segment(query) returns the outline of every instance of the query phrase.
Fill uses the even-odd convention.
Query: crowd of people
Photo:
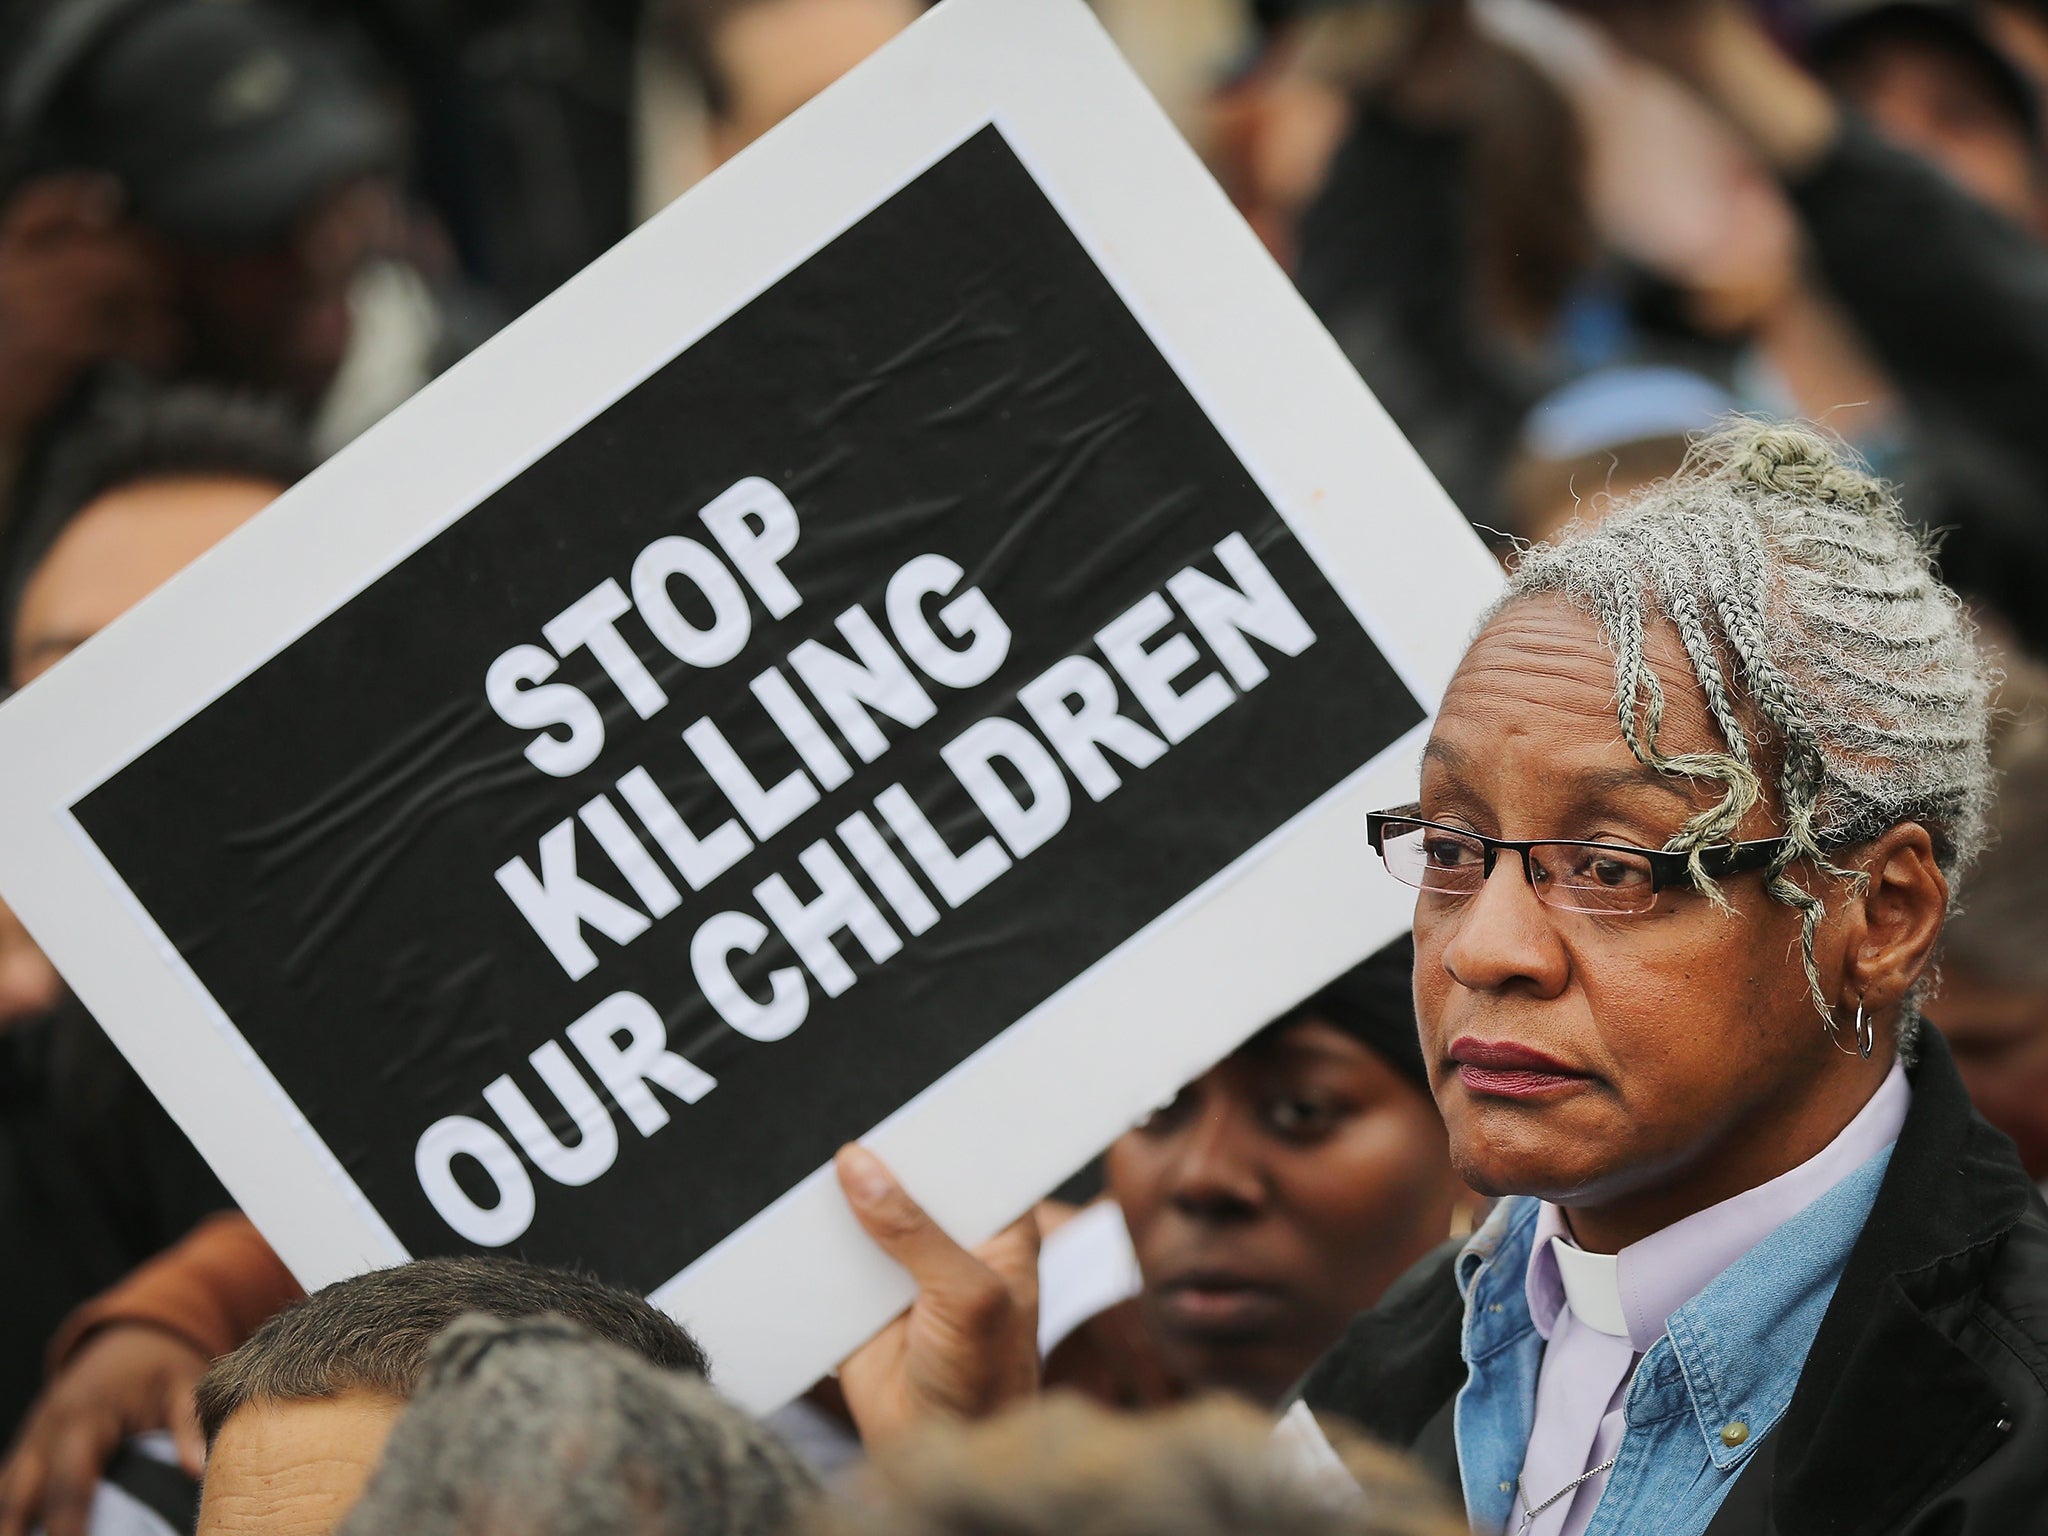
[[[2048,1531],[2048,868],[2048,4],[2013,0],[1097,0],[1104,20],[1392,417],[1510,572],[1433,725],[1418,801],[1376,816],[1358,851],[1417,888],[1415,932],[1303,1000],[1106,1149],[1094,1170],[973,1254],[958,1248],[861,1147],[837,1171],[861,1225],[919,1284],[913,1308],[798,1402],[756,1421],[716,1395],[717,1363],[652,1305],[591,1278],[500,1259],[427,1259],[304,1293],[8,912],[0,920],[0,1532],[543,1533],[1406,1533],[1480,1531]],[[9,688],[27,686],[427,381],[919,16],[922,0],[20,0],[0,21],[0,614]]]

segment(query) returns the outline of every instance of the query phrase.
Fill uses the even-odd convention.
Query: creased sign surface
[[[415,1254],[479,1247],[431,1196],[429,1129],[471,1121],[518,1148],[532,1211],[487,1243],[648,1288],[669,1279],[809,1172],[1380,752],[1423,714],[993,126],[982,130],[76,805],[79,822],[395,1233]],[[632,696],[590,644],[550,645],[548,624],[609,581],[631,598],[635,564],[657,540],[686,538],[732,566],[701,511],[756,479],[786,498],[798,535],[775,564],[797,601],[780,614],[749,578],[745,644],[714,666],[682,660],[637,605],[611,622],[655,687]],[[891,578],[934,555],[960,569],[956,585],[912,605],[951,655],[967,645],[939,616],[952,598],[978,591],[1009,640],[990,676],[951,683],[917,667]],[[492,665],[520,646],[561,654],[545,684],[569,684],[602,715],[602,747],[568,772],[536,766],[571,728],[515,727],[485,694]],[[1115,686],[1115,710],[1159,750],[1126,733],[1098,746],[1113,785],[1057,744],[1017,695],[1075,656]],[[820,701],[794,656],[807,642],[853,657],[872,630],[916,687],[860,709],[871,730],[850,729]],[[532,888],[565,842],[606,919],[549,942],[499,873],[519,861]],[[1192,616],[1190,594],[1248,591],[1246,571],[1268,577],[1312,639],[1281,644]],[[785,934],[835,864],[858,884],[860,918],[825,939],[846,973]],[[654,827],[664,805],[702,842],[730,822],[748,847],[697,889]],[[707,765],[705,721],[763,791],[799,787],[751,817]],[[675,1061],[617,1092],[597,1063],[647,1046],[639,1001]],[[476,1212],[504,1211],[483,1161],[459,1148],[442,1171]],[[1066,811],[999,749],[1021,732],[1058,768]],[[715,629],[716,608],[680,578],[665,590],[687,631]],[[804,993],[800,1022],[761,1022],[791,972]],[[798,743],[776,675],[826,739]],[[739,995],[707,999],[703,950]],[[937,879],[921,824],[954,862]]]

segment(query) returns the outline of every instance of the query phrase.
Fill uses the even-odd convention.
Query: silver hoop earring
[[[1830,1014],[1825,1027],[1830,1039],[1842,1053],[1868,1060],[1874,1052],[1874,1026],[1862,1002],[1859,998],[1852,1026],[1855,1047],[1843,1044],[1837,1020]]]

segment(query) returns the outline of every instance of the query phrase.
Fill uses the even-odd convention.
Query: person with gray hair
[[[686,1330],[640,1295],[583,1274],[494,1255],[421,1259],[333,1282],[272,1317],[238,1348],[212,1365],[194,1392],[208,1454],[195,1536],[328,1536],[352,1510],[426,1373],[430,1350],[443,1331],[472,1313],[511,1322],[547,1315],[562,1317],[658,1368],[700,1375],[708,1368],[703,1353]]]
[[[1474,1530],[1544,1536],[1656,1530],[1662,1536],[1845,1531],[1961,1536],[2042,1528],[2048,1506],[2048,1217],[2009,1140],[1975,1114],[1944,1042],[1919,1014],[1946,920],[1986,834],[1990,665],[1893,494],[1833,440],[1807,427],[1738,420],[1697,443],[1685,467],[1594,524],[1525,550],[1447,687],[1423,752],[1419,801],[1367,816],[1366,835],[1391,876],[1417,889],[1414,986],[1423,1057],[1459,1175],[1498,1203],[1478,1232],[1422,1261],[1311,1370],[1280,1432],[1306,1450],[1327,1418],[1345,1419],[1418,1456],[1461,1494]],[[919,1358],[902,1373],[971,1401],[978,1379]]]
[[[389,1450],[337,1536],[747,1536],[786,1536],[819,1496],[816,1482],[794,1454],[761,1425],[720,1397],[699,1377],[653,1366],[644,1357],[604,1342],[557,1315],[510,1321],[471,1315],[451,1326],[432,1346],[418,1393],[395,1427]]]
[[[1416,1449],[1462,1489],[1475,1528],[1558,1536],[1581,1532],[1986,1531],[2039,1527],[2048,1497],[2048,1221],[2009,1142],[1974,1114],[1946,1048],[1919,1015],[1946,917],[1986,836],[1991,667],[1890,489],[1818,431],[1741,420],[1696,444],[1685,468],[1601,521],[1524,551],[1450,684],[1424,752],[1420,802],[1369,817],[1369,835],[1391,874],[1416,888],[1417,1012],[1456,1167],[1499,1205],[1472,1240],[1413,1271],[1307,1378],[1304,1402]]]

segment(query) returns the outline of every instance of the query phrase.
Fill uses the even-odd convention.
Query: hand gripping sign
[[[701,1333],[728,1388],[758,1408],[800,1391],[905,1302],[906,1279],[860,1237],[825,1166],[839,1142],[865,1137],[963,1241],[984,1238],[1234,1043],[1397,932],[1407,901],[1371,868],[1357,813],[1406,792],[1420,729],[1496,576],[1484,552],[1076,0],[953,0],[557,294],[0,712],[0,889],[306,1284],[417,1254],[483,1250],[579,1264],[648,1290]]]

